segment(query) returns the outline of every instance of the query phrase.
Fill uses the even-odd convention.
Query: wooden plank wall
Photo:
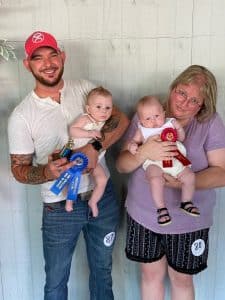
[[[0,300],[39,300],[43,298],[44,276],[41,237],[41,204],[38,187],[21,185],[14,180],[10,172],[8,155],[7,132],[7,119],[14,106],[20,102],[33,85],[33,80],[23,67],[23,44],[26,37],[34,30],[45,30],[55,34],[67,52],[65,78],[87,78],[110,89],[114,96],[115,103],[130,115],[138,98],[146,94],[156,94],[164,98],[170,82],[178,73],[190,64],[203,64],[212,70],[217,77],[219,89],[218,108],[225,121],[225,66],[224,62],[225,44],[225,1],[221,0],[64,0],[0,0],[0,39],[5,38],[13,42],[18,58],[18,62],[0,62],[0,266]],[[225,190],[219,188],[217,205],[215,212],[215,223],[211,231],[209,266],[207,270],[195,277],[196,291],[196,299],[225,300],[224,280],[225,258],[223,254],[225,246],[224,228],[225,224],[225,205],[224,201]],[[115,300],[139,300],[139,274],[137,265],[128,261],[124,256],[125,220],[122,198],[121,203],[121,222],[114,254],[114,265],[113,272]],[[69,291],[70,299],[88,300],[88,270],[82,237],[74,256]],[[121,185],[115,170],[112,169],[114,181],[120,194]],[[116,155],[116,147],[110,159],[111,165]]]

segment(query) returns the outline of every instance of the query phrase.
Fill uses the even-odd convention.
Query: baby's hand
[[[136,143],[133,141],[131,141],[128,145],[128,150],[131,154],[135,155],[137,153],[138,147],[137,143]]]
[[[91,130],[89,131],[90,133],[90,137],[96,139],[101,139],[102,136],[101,135],[100,131],[96,130]]]

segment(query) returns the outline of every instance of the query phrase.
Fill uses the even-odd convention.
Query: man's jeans
[[[58,203],[57,207],[45,204],[43,211],[43,225],[42,230],[46,277],[45,292],[44,300],[64,300],[68,299],[68,292],[67,285],[69,278],[72,257],[80,232],[83,231],[84,236],[87,248],[87,254],[90,271],[89,283],[90,295],[90,300],[110,300],[114,299],[112,289],[112,279],[111,275],[112,263],[112,252],[115,239],[115,234],[119,217],[119,206],[114,193],[111,181],[109,180],[102,199],[98,202],[99,214],[97,218],[92,217],[87,201],[81,200],[78,196],[78,201],[75,201],[73,212],[65,212],[64,203]]]

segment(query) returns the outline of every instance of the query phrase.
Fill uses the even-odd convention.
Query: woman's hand
[[[127,149],[128,143],[124,145],[123,149],[120,154],[117,160],[116,165],[117,170],[122,173],[130,173],[143,164],[145,160],[149,159],[154,160],[168,160],[177,155],[176,150],[177,150],[176,143],[167,141],[162,142],[159,135],[154,136],[149,138],[145,143],[138,147],[137,153],[134,155],[130,153]]]
[[[167,141],[161,141],[161,139],[159,135],[155,135],[155,136],[148,138],[146,142],[141,146],[139,147],[140,155],[141,155],[145,158],[144,160],[148,159],[161,161],[164,160],[168,160],[172,158],[177,155],[176,151],[177,147],[175,142]]]
[[[131,154],[135,155],[137,153],[138,149],[138,145],[135,141],[131,141],[130,144],[129,142],[127,147]]]

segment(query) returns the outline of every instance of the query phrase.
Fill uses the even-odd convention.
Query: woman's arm
[[[177,149],[175,143],[167,141],[163,142],[161,140],[159,135],[158,135],[151,137],[142,145],[138,147],[138,151],[135,155],[131,154],[127,149],[126,142],[117,160],[116,165],[117,170],[122,173],[129,173],[133,171],[144,163],[144,161],[148,159],[155,160],[168,160],[177,155],[177,153],[173,151]]]
[[[212,150],[214,151],[209,151],[207,154],[208,161],[209,163],[209,167],[201,171],[195,173],[196,177],[196,189],[205,189],[216,188],[225,186],[225,148],[221,148],[223,149]],[[166,179],[166,186],[174,188],[181,188],[181,183],[175,178],[167,174],[164,174],[164,178]]]
[[[209,165],[207,169],[200,171],[196,173],[196,189],[204,189],[221,187],[225,186],[225,148],[221,148],[223,149],[212,150],[214,151],[209,151],[207,154]]]

